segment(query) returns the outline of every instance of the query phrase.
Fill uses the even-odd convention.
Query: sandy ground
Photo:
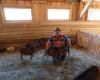
[[[95,65],[100,66],[100,56],[95,56],[90,54],[86,51],[85,50],[71,49],[70,53],[71,53],[70,57],[66,57],[65,60],[62,65],[54,65],[52,61],[52,58],[50,57],[44,57],[44,60],[43,58],[44,50],[40,50],[36,52],[32,60],[29,59],[30,56],[26,56],[24,57],[24,61],[22,62],[20,58],[20,56],[18,52],[10,53],[6,52],[4,53],[0,53],[0,80],[73,80],[76,76],[82,72],[87,68],[92,65]]]

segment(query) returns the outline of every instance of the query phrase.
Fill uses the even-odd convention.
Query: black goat
[[[100,70],[96,65],[95,67],[94,65],[90,67],[78,76],[73,80],[100,80]]]

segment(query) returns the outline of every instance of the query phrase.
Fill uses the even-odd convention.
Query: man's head
[[[54,29],[54,31],[56,35],[60,35],[61,31],[62,30],[58,27]]]

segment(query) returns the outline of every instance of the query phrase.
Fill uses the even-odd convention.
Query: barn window
[[[48,20],[69,20],[69,9],[48,9]]]
[[[4,8],[4,13],[6,21],[15,21],[22,20],[20,21],[28,20],[32,20],[31,8],[30,10],[30,8],[26,9],[25,7],[25,9],[21,8]]]
[[[100,9],[89,9],[88,16],[88,20],[100,20]]]

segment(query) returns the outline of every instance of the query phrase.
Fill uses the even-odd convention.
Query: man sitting
[[[68,47],[71,47],[71,43],[68,37],[61,33],[61,29],[57,27],[58,28],[54,29],[54,34],[51,36],[49,38],[46,44],[46,50],[51,47],[54,46],[58,47],[62,47],[66,49],[66,53],[62,53],[60,57],[60,59],[62,62],[65,58],[67,52],[68,54],[67,50],[68,52]]]

